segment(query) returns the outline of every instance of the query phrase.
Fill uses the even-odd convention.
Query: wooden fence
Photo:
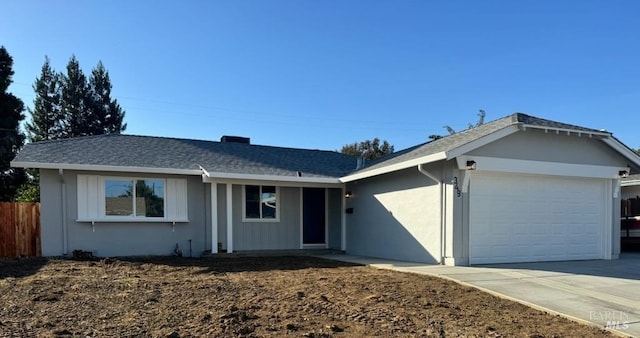
[[[35,257],[41,256],[40,225],[40,203],[26,203],[0,202],[0,257],[18,257],[22,256]]]

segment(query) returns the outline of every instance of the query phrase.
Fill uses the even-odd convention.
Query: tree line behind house
[[[127,129],[124,120],[125,112],[116,100],[111,97],[112,84],[108,72],[101,61],[93,68],[89,77],[85,76],[76,57],[72,56],[69,60],[65,72],[57,72],[51,67],[50,60],[46,57],[40,73],[32,87],[36,94],[32,107],[27,108],[31,119],[25,123],[26,134],[21,127],[21,123],[25,118],[23,101],[7,91],[13,80],[13,59],[3,45],[0,49],[0,201],[39,201],[39,176],[37,170],[25,170],[21,168],[10,168],[10,162],[26,142],[35,142],[83,136],[119,133]]]
[[[13,75],[13,59],[4,47],[0,45],[0,201],[12,201],[35,202],[39,201],[39,174],[37,170],[26,170],[19,168],[10,168],[10,162],[26,142],[35,142],[85,136],[120,133],[126,130],[127,125],[124,121],[125,112],[116,99],[111,96],[112,85],[108,72],[100,60],[87,79],[76,57],[72,55],[67,64],[65,72],[58,72],[52,68],[50,60],[46,55],[39,75],[35,80],[32,87],[36,95],[31,107],[27,107],[30,118],[25,124],[26,134],[21,128],[21,123],[25,118],[23,101],[8,91]],[[369,160],[377,159],[394,152],[394,146],[387,141],[376,138],[344,145],[339,152]],[[480,109],[478,122],[469,125],[470,129],[484,124],[485,111]],[[436,134],[427,136],[433,142],[445,136]],[[450,135],[457,132],[449,126],[445,126]]]

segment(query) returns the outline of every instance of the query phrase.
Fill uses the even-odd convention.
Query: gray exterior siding
[[[259,250],[275,250],[296,249],[300,249],[300,188],[294,187],[280,187],[280,196],[279,204],[280,220],[277,222],[243,222],[242,217],[242,207],[243,203],[242,198],[243,185],[233,185],[233,237],[234,241],[233,245],[234,251]]]
[[[518,132],[472,151],[468,155],[486,156],[525,160],[556,162],[579,164],[611,166],[615,165],[626,166],[629,161],[617,152],[612,151],[610,147],[598,139],[590,138],[586,135],[579,137],[574,134],[569,136],[562,132],[558,135],[553,132],[546,133],[542,130],[528,129],[524,132]]]
[[[218,241],[221,245],[223,250],[227,250],[227,219],[226,196],[226,185],[218,184],[217,187],[218,202],[217,207],[218,215],[217,219],[218,223]]]
[[[347,253],[350,254],[436,264],[440,259],[441,220],[440,215],[440,185],[422,174],[415,167],[393,173],[367,179],[349,184],[346,189],[352,191],[353,197],[348,200],[346,208],[354,208],[353,214],[347,214]],[[429,166],[425,168],[438,177],[443,175],[442,164]]]
[[[345,212],[342,209],[342,201],[343,197],[341,189],[328,189],[328,206],[327,204],[328,212],[328,247],[332,249],[341,249],[342,223],[342,214]]]
[[[200,176],[187,176],[127,173],[73,171],[64,171],[66,202],[68,255],[74,250],[92,251],[96,256],[170,255],[177,243],[185,256],[189,255],[189,240],[191,240],[191,254],[196,257],[212,249],[211,185],[203,182]],[[173,224],[169,222],[97,222],[93,225],[89,222],[77,222],[78,215],[77,194],[77,174],[111,176],[161,178],[187,178],[187,204],[189,222]],[[233,185],[233,229],[234,251],[301,249],[301,189],[297,187],[280,187],[280,222],[242,222],[242,185]],[[44,256],[62,256],[64,252],[63,243],[62,184],[57,170],[41,170],[41,188],[42,248]],[[340,248],[341,214],[341,189],[329,189],[329,215],[328,219],[330,242],[333,247]],[[223,250],[227,250],[227,211],[226,184],[216,184],[217,194],[217,222],[218,242]]]
[[[61,256],[63,252],[62,202],[62,184],[57,170],[49,170],[41,169],[40,172],[41,228],[41,247],[43,256]]]
[[[188,207],[189,223],[176,223],[174,227],[171,223],[117,222],[96,222],[94,226],[88,222],[77,222],[77,175],[82,174],[129,177],[144,177],[155,178],[178,177],[169,175],[139,174],[93,172],[65,171],[64,176],[66,196],[66,207],[68,250],[67,254],[71,254],[73,250],[84,250],[93,252],[97,256],[103,257],[112,256],[162,255],[170,255],[177,243],[185,256],[189,256],[189,240],[191,240],[191,251],[193,256],[198,257],[206,249],[207,217],[205,202],[205,187],[200,177],[194,176],[187,177]],[[44,256],[63,256],[63,239],[61,191],[62,185],[56,170],[41,170],[42,208],[41,214],[42,222],[42,247]]]
[[[448,205],[452,207],[453,229],[453,243],[448,243],[447,256],[454,258],[456,265],[468,265],[469,259],[469,225],[470,221],[469,204],[470,202],[469,193],[461,193],[461,197],[454,196],[453,188],[451,191],[451,200]],[[449,169],[452,175],[457,175],[458,177],[462,177],[463,172],[453,166]]]

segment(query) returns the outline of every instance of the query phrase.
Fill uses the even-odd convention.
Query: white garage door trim
[[[576,177],[603,178],[620,179],[620,171],[630,172],[630,167],[622,167],[565,163],[557,162],[522,160],[507,158],[490,157],[480,156],[460,156],[456,158],[458,169],[465,170],[467,161],[474,161],[478,172],[496,172],[528,174]]]
[[[474,264],[582,259],[611,259],[612,213],[612,180],[555,176],[474,172],[470,182],[469,229],[469,263]],[[519,210],[523,213],[515,215],[514,210]],[[570,217],[559,217],[569,212]],[[582,241],[574,242],[575,237]],[[581,232],[575,235],[578,228]],[[539,227],[535,227],[536,221]]]

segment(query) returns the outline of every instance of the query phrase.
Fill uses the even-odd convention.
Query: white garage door
[[[470,183],[470,223],[469,227],[470,257],[470,264],[595,259],[603,259],[602,248],[605,219],[605,180],[546,176],[473,173]]]

